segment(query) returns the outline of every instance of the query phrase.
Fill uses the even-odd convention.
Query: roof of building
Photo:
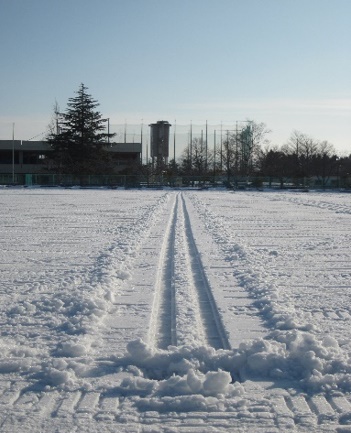
[[[0,140],[0,150],[12,150],[35,151],[46,151],[50,150],[48,143],[44,141],[35,141],[13,140]],[[119,143],[111,142],[110,145],[106,144],[108,150],[114,153],[128,153],[126,152],[140,153],[142,150],[142,143]]]

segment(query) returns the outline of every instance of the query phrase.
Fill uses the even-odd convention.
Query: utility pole
[[[214,130],[214,148],[213,165],[213,172],[214,180],[215,182],[216,168],[216,130]]]
[[[108,140],[108,146],[110,143],[110,118],[107,118],[107,124]]]
[[[221,140],[220,151],[220,170],[222,174],[223,164],[223,131],[222,120],[221,122],[220,139]]]
[[[205,138],[205,174],[207,174],[208,162],[208,128],[207,119],[206,121]]]
[[[205,159],[203,158],[204,150],[203,130],[204,129],[201,129],[201,140],[200,142],[201,146],[201,150],[200,154],[201,158],[201,171],[199,174],[202,176],[207,174],[206,171],[206,148],[205,151]]]
[[[236,121],[236,125],[235,140],[235,174],[237,177],[238,173],[238,169],[239,163],[238,165],[239,153],[239,145],[238,140],[239,142],[238,129],[238,121]]]
[[[141,130],[140,135],[141,135],[140,139],[141,143],[141,147],[140,162],[142,165],[143,155],[143,119],[141,119]]]
[[[174,158],[174,166],[175,168],[176,152],[176,119],[174,122],[174,141],[173,145],[174,149],[173,148]]]
[[[15,123],[13,123],[12,134],[12,182],[14,185],[15,181],[15,145],[14,141],[15,129]]]
[[[189,151],[189,155],[190,169],[192,169],[192,120],[190,123],[190,140]]]
[[[229,130],[226,131],[227,140],[226,144],[227,148],[227,153],[226,157],[227,161],[227,184],[229,188],[230,182],[230,166],[229,149]]]

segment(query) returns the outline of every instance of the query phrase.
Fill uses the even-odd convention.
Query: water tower
[[[167,121],[159,121],[156,123],[150,124],[150,137],[151,151],[152,165],[158,169],[162,169],[168,162],[169,152],[169,140],[170,130],[171,124]]]

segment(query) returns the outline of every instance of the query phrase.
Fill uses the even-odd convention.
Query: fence
[[[186,154],[189,149],[190,144],[196,139],[201,142],[208,153],[212,152],[215,154],[219,152],[224,142],[230,136],[243,130],[249,123],[249,121],[234,121],[231,123],[225,122],[219,123],[197,122],[191,122],[188,124],[180,124],[175,121],[168,119],[170,123],[169,146],[169,160],[173,159],[177,159]],[[142,142],[142,154],[141,158],[143,163],[149,162],[151,157],[150,138],[149,128],[147,124],[115,124],[111,122],[109,126],[109,131],[115,134],[113,141],[131,143],[138,142]]]
[[[237,189],[257,188],[294,189],[306,190],[310,188],[317,189],[351,189],[351,178],[332,177],[327,180],[315,178],[285,178],[245,176],[232,176],[228,179],[226,175],[217,175],[195,176],[188,175],[176,176],[164,174],[156,175],[87,175],[83,176],[48,174],[15,174],[14,179],[12,174],[0,174],[0,185],[9,186],[25,186],[29,187],[33,186],[50,187],[58,186],[67,187],[72,187],[76,186],[83,187],[136,188],[185,187],[201,188],[222,187]]]
[[[219,151],[223,143],[230,135],[240,131],[247,126],[248,121],[238,121],[217,123],[213,122],[199,121],[190,122],[186,124],[177,123],[171,119],[166,119],[171,123],[169,138],[169,160],[181,157],[188,148],[192,140],[197,139],[201,141],[209,152],[215,150]],[[151,158],[150,137],[150,129],[148,123],[114,123],[112,119],[106,126],[106,131],[115,134],[111,141],[119,143],[142,143],[142,153],[141,158],[143,163],[149,162]],[[8,123],[0,122],[0,139],[11,140],[13,132],[16,140],[22,140],[27,142],[33,140],[45,140],[48,131],[45,131],[45,125],[39,124],[33,124],[29,125],[25,123],[16,125],[16,130],[13,131],[14,123]],[[41,134],[37,134],[40,130],[44,130]]]

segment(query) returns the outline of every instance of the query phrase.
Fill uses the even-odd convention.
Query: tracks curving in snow
[[[174,199],[174,203],[167,224],[160,250],[155,286],[155,294],[151,319],[149,337],[149,343],[155,347],[164,349],[171,345],[203,345],[210,346],[216,349],[229,349],[230,347],[212,292],[193,234],[190,218],[183,195],[179,193]]]

